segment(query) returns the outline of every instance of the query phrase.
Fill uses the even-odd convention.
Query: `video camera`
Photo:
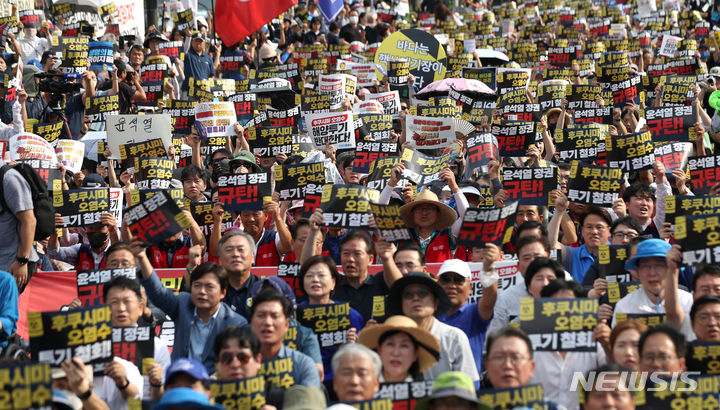
[[[81,85],[77,83],[69,83],[64,81],[64,75],[61,73],[38,73],[34,76],[40,79],[39,87],[39,91],[54,94],[63,94],[67,93],[72,94],[79,92],[81,88]]]

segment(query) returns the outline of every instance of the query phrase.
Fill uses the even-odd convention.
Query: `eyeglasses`
[[[234,354],[230,352],[225,352],[220,355],[220,360],[223,364],[228,365],[232,363],[235,358],[243,365],[247,365],[252,357],[244,353],[238,353]]]
[[[704,324],[709,323],[712,318],[715,322],[720,323],[720,313],[713,314],[707,313],[701,313],[696,316],[696,320],[700,323]]]
[[[457,275],[444,274],[439,277],[440,282],[448,284],[451,283],[458,284],[462,284],[465,282],[466,278],[462,276],[458,275]]]
[[[437,207],[433,205],[421,205],[413,208],[413,211],[426,212],[438,211],[438,207]]]
[[[585,225],[584,224],[583,229],[593,232],[591,231],[596,231],[600,232],[604,231],[609,228],[608,225],[594,225],[596,226],[590,225]]]
[[[622,240],[627,239],[629,240],[638,237],[638,234],[634,232],[616,232],[612,234],[612,237],[617,240]]]
[[[511,365],[517,365],[523,362],[528,359],[527,356],[522,355],[518,354],[512,354],[508,355],[494,355],[489,357],[489,361],[495,364],[504,364],[509,358]]]
[[[667,363],[676,360],[677,358],[670,355],[665,354],[661,354],[656,356],[654,355],[645,355],[641,357],[642,361],[646,364],[650,364],[656,361],[656,360],[660,363]]]
[[[637,271],[646,273],[648,272],[663,273],[667,270],[667,265],[665,264],[650,264],[644,263],[646,264],[638,264],[637,267]]]
[[[402,297],[407,300],[411,300],[415,298],[416,296],[422,299],[427,297],[432,293],[428,290],[424,289],[419,289],[421,290],[411,291],[407,291],[403,292]]]

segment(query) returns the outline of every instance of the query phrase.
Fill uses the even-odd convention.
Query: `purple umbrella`
[[[428,85],[416,94],[418,98],[423,99],[433,96],[447,95],[452,87],[457,91],[466,94],[481,94],[489,96],[496,96],[495,92],[484,83],[478,80],[461,78],[447,78],[442,80],[436,81]]]

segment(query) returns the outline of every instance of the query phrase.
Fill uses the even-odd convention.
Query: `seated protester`
[[[494,271],[493,264],[498,258],[502,259],[502,253],[499,247],[492,244],[487,244],[483,251],[485,255],[484,271],[480,279],[483,285],[482,297],[477,302],[467,303],[472,290],[472,277],[469,265],[465,262],[457,259],[451,259],[444,262],[438,272],[438,282],[448,296],[451,305],[447,312],[439,315],[437,319],[446,324],[458,328],[466,334],[469,340],[471,349],[473,353],[477,370],[482,368],[482,355],[487,331],[491,321],[497,296],[498,276]]]
[[[268,289],[262,291],[252,299],[251,316],[251,329],[258,337],[261,345],[260,350],[262,357],[261,373],[266,378],[286,388],[293,384],[300,384],[305,386],[320,387],[321,383],[318,370],[310,357],[294,349],[288,347],[283,344],[283,339],[289,327],[293,307],[288,299],[273,289]],[[272,370],[278,368],[271,363],[276,360],[289,359],[292,365],[288,374],[275,374]]]
[[[492,407],[483,402],[478,400],[473,382],[468,375],[460,372],[452,371],[440,374],[435,380],[430,395],[417,401],[415,408],[417,410],[437,410],[450,408],[455,409],[467,409],[490,410]]]
[[[106,263],[105,258],[105,253],[111,243],[120,242],[118,234],[115,217],[111,213],[105,212],[100,217],[101,226],[89,226],[85,228],[89,243],[80,243],[66,247],[59,247],[57,230],[50,236],[47,248],[47,256],[52,259],[57,259],[75,266],[75,270],[90,270],[104,268]],[[55,213],[55,220],[56,225],[62,225],[62,217],[59,213]]]
[[[192,246],[199,245],[204,248],[206,244],[205,236],[197,223],[188,211],[184,211],[191,223],[189,236],[183,232],[179,232],[175,235],[168,238],[158,245],[152,245],[147,250],[147,255],[153,267],[158,269],[169,268],[185,268],[189,263],[189,251]]]
[[[379,388],[381,369],[381,360],[377,353],[361,344],[351,343],[341,346],[332,358],[333,382],[333,388],[339,403],[346,403],[373,399]]]
[[[221,409],[224,407],[218,406],[209,406],[209,400],[211,397],[209,386],[210,377],[205,367],[201,362],[193,359],[184,358],[180,358],[172,362],[174,363],[166,370],[165,379],[164,391],[160,391],[162,397],[153,408],[169,409],[188,408],[211,409]],[[154,395],[153,400],[159,397]]]
[[[585,373],[605,363],[605,354],[599,344],[596,352],[575,352],[541,351],[535,353],[536,370],[530,383],[542,383],[544,397],[570,409],[577,409],[579,398],[577,392],[570,389],[575,372]],[[579,283],[562,279],[556,279],[543,288],[540,296],[552,298],[573,298],[580,297],[584,291]]]
[[[256,244],[255,255],[255,262],[254,266],[277,266],[281,260],[281,255],[292,252],[292,237],[288,228],[285,222],[280,216],[278,203],[274,201],[270,201],[263,205],[263,210],[257,211],[241,211],[240,217],[244,231],[252,237]],[[275,223],[277,231],[266,229],[266,223],[269,215]]]
[[[247,327],[242,327],[229,326],[216,336],[214,343],[214,352],[217,359],[216,366],[216,373],[217,379],[222,381],[237,380],[256,377],[259,373],[261,367],[262,357],[260,350],[260,342],[257,336]],[[283,396],[286,389],[281,388],[266,379],[265,392],[266,404],[272,405],[279,409],[283,409]]]
[[[583,410],[601,410],[610,408],[618,410],[635,410],[635,398],[628,384],[628,380],[632,380],[632,376],[628,375],[631,370],[616,363],[609,363],[590,371],[590,373],[607,375],[602,382],[593,380],[590,386],[590,390],[584,390]],[[589,374],[587,380],[591,380]]]
[[[682,332],[690,342],[695,338],[688,315],[692,306],[693,299],[691,294],[683,290],[678,289],[678,278],[677,265],[682,259],[682,255],[677,245],[673,247],[663,240],[654,238],[643,241],[638,244],[636,254],[625,263],[626,270],[636,270],[642,287],[630,293],[617,302],[613,314],[612,326],[616,324],[617,313],[637,314],[641,313],[648,314],[667,314],[667,321]]]
[[[720,297],[712,295],[706,295],[694,300],[690,313],[693,331],[699,342],[716,342],[720,341]]]
[[[152,268],[144,252],[140,251],[136,255],[140,263],[142,276],[142,284],[145,288],[150,300],[172,318],[175,323],[175,342],[171,356],[174,361],[185,356],[202,362],[206,369],[212,369],[215,362],[211,342],[220,331],[229,325],[242,326],[248,322],[222,301],[228,286],[228,277],[225,269],[212,262],[204,262],[194,269],[190,277],[191,293],[181,292],[178,296],[162,284]]]
[[[309,306],[307,307],[339,303],[331,298],[333,294],[337,284],[340,280],[340,275],[333,260],[327,256],[318,255],[310,258],[303,263],[298,275],[300,284],[304,294],[308,297],[307,301],[301,303],[297,306]],[[357,338],[357,333],[363,328],[364,322],[362,315],[356,310],[350,307],[350,327],[346,334],[346,343],[354,343]],[[333,379],[331,364],[332,356],[336,349],[326,348],[321,348],[321,352],[324,371],[324,377],[323,382],[328,383]]]
[[[137,366],[131,362],[118,357],[114,357],[112,362],[107,364],[104,375],[99,377],[94,377],[92,387],[94,394],[106,403],[110,409],[119,409],[124,410],[129,409],[127,399],[141,399],[144,386],[144,380]]]
[[[563,194],[556,190],[555,197],[556,213],[551,220],[548,226],[548,237],[551,248],[563,249],[561,263],[577,282],[582,282],[587,271],[597,260],[598,246],[608,244],[612,220],[607,211],[599,207],[591,206],[583,213],[579,221],[584,242],[581,246],[577,248],[565,245],[561,248],[558,242],[558,232],[560,222],[568,204],[567,198]]]
[[[479,376],[467,335],[458,328],[444,324],[435,317],[446,313],[450,305],[449,300],[444,290],[438,283],[425,273],[413,272],[396,281],[391,287],[388,299],[389,309],[391,316],[401,314],[409,317],[415,321],[419,327],[428,330],[439,340],[441,348],[438,363],[423,374],[425,380],[432,380],[441,373],[448,371],[461,371],[469,375],[474,382],[479,382]]]
[[[636,183],[626,188],[623,194],[623,200],[625,204],[627,215],[631,216],[636,219],[643,229],[640,235],[649,235],[655,238],[659,238],[661,229],[665,220],[665,207],[666,197],[672,194],[671,188],[665,176],[665,170],[663,165],[656,161],[653,169],[657,182],[655,189],[648,185],[640,183]],[[626,216],[617,214],[619,217]]]
[[[156,410],[195,409],[210,410],[220,410],[225,408],[219,404],[211,404],[210,398],[205,395],[190,388],[180,387],[171,390],[160,399],[151,409]]]
[[[405,316],[397,315],[389,318],[382,324],[369,325],[362,330],[358,337],[360,343],[377,352],[381,359],[382,365],[382,371],[379,378],[379,383],[389,383],[415,381],[422,381],[422,373],[428,370],[437,362],[440,352],[440,344],[436,337],[426,330],[419,328],[415,321]]]
[[[692,276],[691,288],[693,292],[693,298],[696,300],[701,297],[707,295],[720,296],[720,266],[714,265],[703,265],[696,268],[693,277]]]
[[[203,194],[207,187],[203,171],[199,166],[192,164],[194,165],[189,165],[183,168],[181,172],[181,180],[185,197],[189,199],[193,202],[201,202],[208,201],[208,198]]]
[[[286,262],[300,262],[300,257],[302,254],[302,250],[306,241],[310,234],[311,229],[309,220],[304,218],[296,220],[294,225],[290,229],[292,240],[292,252],[284,256],[283,261]],[[321,254],[329,256],[329,251],[322,251],[324,233],[321,231],[320,237],[315,239],[315,247],[313,254]]]
[[[640,370],[647,373],[661,372],[666,376],[673,376],[686,370],[686,365],[685,361],[687,346],[686,338],[677,330],[667,324],[662,324],[651,329],[642,334],[638,345],[641,363]]]
[[[102,399],[98,395],[93,388],[93,374],[92,367],[83,363],[82,359],[76,356],[70,360],[66,360],[61,363],[60,369],[52,369],[52,385],[53,390],[57,389],[66,392],[71,402],[80,401],[80,408],[87,410],[109,410],[108,404]],[[72,395],[76,396],[73,399]]]

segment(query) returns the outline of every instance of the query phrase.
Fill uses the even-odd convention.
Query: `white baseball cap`
[[[471,278],[471,271],[467,262],[457,259],[451,259],[444,261],[438,272],[438,277],[448,272],[452,272],[457,274],[465,278]]]

